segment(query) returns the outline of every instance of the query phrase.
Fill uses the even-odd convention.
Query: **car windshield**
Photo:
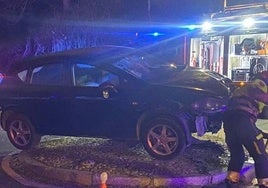
[[[155,82],[159,82],[166,81],[174,77],[177,72],[185,68],[185,65],[179,66],[171,62],[169,62],[149,56],[150,55],[133,55],[120,60],[121,61],[117,61],[112,65],[126,72],[139,79],[141,79],[145,81],[154,83]]]

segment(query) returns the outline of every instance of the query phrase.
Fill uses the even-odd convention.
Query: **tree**
[[[101,27],[93,22],[100,20],[110,19],[111,15],[120,9],[121,0],[47,0],[0,0],[0,19],[1,23],[0,28],[0,59],[1,67],[7,67],[10,62],[23,57],[32,56],[45,53],[73,48],[78,48],[95,45],[101,42],[100,36],[102,33]]]

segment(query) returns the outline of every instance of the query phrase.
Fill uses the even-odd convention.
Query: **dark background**
[[[194,24],[200,24],[205,20],[210,18],[211,13],[222,11],[224,7],[224,0],[137,0],[133,1],[129,0],[7,0],[0,0],[0,70],[6,70],[12,62],[22,58],[59,51],[77,48],[81,48],[105,44],[122,45],[135,47],[148,46],[157,46],[155,50],[168,50],[168,53],[175,54],[176,58],[181,56],[183,52],[182,48],[185,44],[184,37],[189,31],[188,26]],[[252,0],[227,0],[228,5],[257,2]],[[160,33],[156,36],[152,35],[156,32]],[[182,62],[182,59],[177,60]]]

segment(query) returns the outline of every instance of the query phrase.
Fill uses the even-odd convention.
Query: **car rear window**
[[[30,82],[31,84],[48,85],[63,85],[64,83],[64,68],[63,64],[59,63],[55,64],[51,64],[38,67],[34,68],[32,72],[32,74]]]

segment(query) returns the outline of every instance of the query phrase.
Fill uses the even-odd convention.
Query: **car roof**
[[[67,60],[65,59],[74,60],[92,60],[93,66],[94,64],[107,63],[109,60],[114,59],[118,59],[124,57],[133,53],[136,51],[135,49],[130,47],[120,46],[104,45],[106,46],[101,46],[85,48],[75,49],[58,52],[27,58],[20,60],[12,64],[7,72],[8,73],[14,73],[21,70],[25,69],[27,67],[36,66],[44,64],[52,59],[55,60]]]

